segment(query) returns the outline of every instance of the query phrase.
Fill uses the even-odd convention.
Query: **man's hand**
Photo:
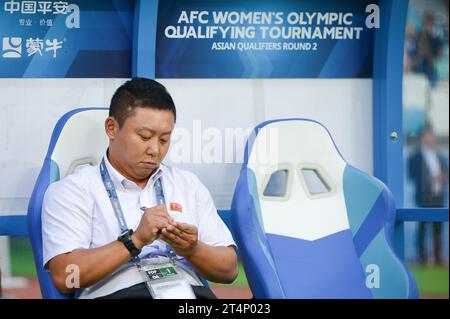
[[[196,248],[198,243],[198,231],[196,226],[185,223],[178,223],[172,220],[167,227],[162,229],[161,236],[160,238],[172,246],[176,254],[183,257],[188,258],[192,255]]]
[[[173,220],[168,213],[165,205],[159,205],[154,207],[146,209],[136,230],[132,236],[133,244],[139,249],[157,239],[161,235],[161,230],[168,227],[170,222],[174,221]]]
[[[236,278],[238,273],[237,262],[237,256],[234,248],[229,246],[211,246],[204,243],[198,239],[198,230],[196,226],[185,223],[171,221],[167,227],[162,229],[160,239],[171,245],[177,255],[184,257],[203,277],[216,282],[226,283],[230,283]]]

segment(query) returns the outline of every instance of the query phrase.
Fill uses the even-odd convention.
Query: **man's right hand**
[[[165,205],[161,205],[156,206],[152,207],[145,210],[141,218],[139,225],[134,233],[133,232],[132,238],[134,245],[139,249],[157,239],[161,233],[161,230],[169,225],[169,222],[173,222],[173,220],[168,213]]]
[[[116,270],[126,262],[130,260],[130,254],[123,244],[116,240],[111,243],[97,248],[81,249],[76,249],[70,252],[57,255],[49,261],[50,274],[55,285],[60,291],[67,293],[71,293],[76,290],[67,286],[67,266],[74,265],[78,267],[79,271],[79,287],[87,287],[105,278]],[[142,216],[138,227],[132,235],[132,239],[135,246],[139,249],[158,238],[161,230],[169,225],[169,221],[173,222],[164,205],[159,205],[145,210]]]

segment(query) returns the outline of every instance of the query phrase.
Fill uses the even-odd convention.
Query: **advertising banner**
[[[156,46],[156,62],[155,73],[158,78],[357,78],[372,78],[372,69],[374,30],[379,27],[379,9],[376,0],[319,0],[263,0],[253,1],[231,0],[214,1],[204,0],[159,0],[158,11]]]
[[[104,78],[127,77],[131,76],[132,42],[132,33],[134,9],[134,1],[126,0],[107,0],[97,1],[81,0],[59,1],[38,1],[0,0],[0,77],[9,77],[22,78],[35,77],[60,78],[95,77]]]

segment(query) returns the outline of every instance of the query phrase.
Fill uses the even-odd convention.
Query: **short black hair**
[[[434,135],[434,131],[432,126],[431,123],[427,122],[426,122],[419,132],[419,136],[422,137],[426,134],[429,133],[433,135]]]
[[[122,127],[125,121],[133,112],[136,107],[151,108],[162,110],[168,110],[172,112],[176,122],[176,110],[175,105],[171,96],[165,87],[157,81],[145,78],[133,78],[125,83],[116,90],[111,100],[109,115],[117,120],[120,128]]]

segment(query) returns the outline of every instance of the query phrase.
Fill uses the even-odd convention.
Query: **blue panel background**
[[[133,58],[132,73],[133,77],[139,76],[137,77],[155,78],[155,68],[156,34],[157,22],[158,0],[136,0],[135,7],[134,23],[133,44]]]
[[[367,5],[379,1],[353,0],[344,0],[339,2],[332,0],[314,1],[310,0],[294,1],[290,0],[276,1],[265,0],[245,2],[237,0],[224,0],[219,3],[214,1],[200,0],[187,1],[183,0],[167,0],[159,2],[158,13],[158,23],[156,53],[156,78],[262,78],[266,77],[299,78],[368,78],[372,77],[372,69],[374,30],[365,28],[365,20],[367,16],[365,9]],[[169,39],[164,36],[165,26],[176,24],[182,10],[233,11],[280,11],[285,12],[284,19],[289,12],[350,12],[354,13],[352,26],[364,27],[360,40],[284,40],[256,39],[252,40],[210,39]],[[233,42],[237,41],[252,42],[318,42],[318,51],[285,51],[281,50],[255,51],[223,51],[211,50],[211,44],[216,41]],[[191,25],[197,26],[202,25],[197,22]],[[214,25],[211,18],[208,25]]]
[[[67,29],[66,24],[67,15],[48,13],[24,14],[20,12],[9,13],[5,11],[5,3],[11,0],[0,0],[0,41],[5,37],[22,37],[22,58],[5,58],[0,54],[0,77],[52,77],[56,78],[71,77],[129,77],[131,73],[131,58],[134,0],[105,0],[99,1],[77,0],[68,1],[69,4],[77,4],[80,9],[80,29]],[[57,39],[63,41],[62,48],[57,51],[54,59],[52,52],[45,52],[45,44],[41,55],[37,53],[28,57],[25,44],[27,38],[51,39]],[[53,26],[40,26],[40,19],[53,19]],[[32,19],[32,26],[27,26],[20,25],[20,19]],[[2,54],[4,47],[0,47]]]

